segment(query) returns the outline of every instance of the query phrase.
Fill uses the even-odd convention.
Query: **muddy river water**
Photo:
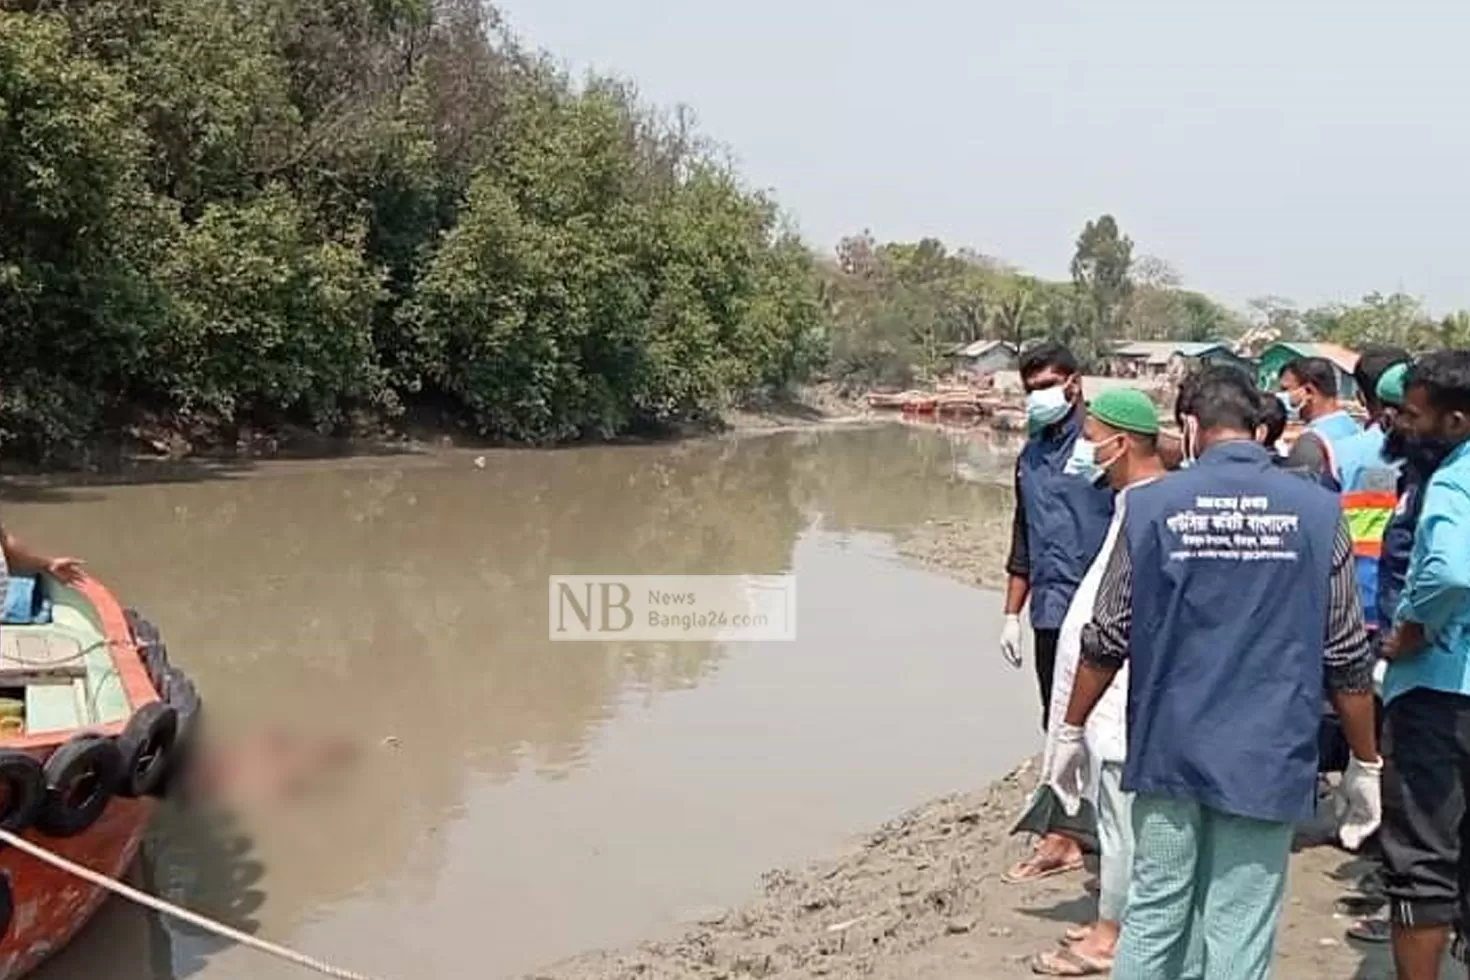
[[[764,870],[818,856],[926,797],[982,785],[1037,746],[1035,691],[1028,674],[1006,670],[994,652],[1000,596],[916,568],[897,557],[896,545],[928,521],[971,520],[1001,563],[1009,527],[1008,449],[983,434],[949,435],[899,426],[787,433],[682,444],[479,454],[458,452],[180,472],[174,479],[7,494],[5,520],[38,545],[87,556],[94,572],[161,627],[174,659],[196,676],[218,737],[285,720],[356,734],[367,748],[355,767],[304,801],[227,818],[204,811],[164,815],[134,875],[167,898],[334,962],[387,978],[463,980],[514,976],[586,949],[657,936],[753,892]],[[797,640],[762,644],[553,644],[546,638],[549,573],[790,573],[798,580]],[[295,969],[112,902],[79,942],[43,970],[42,979],[158,980],[302,977]]]

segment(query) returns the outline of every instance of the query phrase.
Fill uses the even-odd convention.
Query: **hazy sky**
[[[691,105],[705,133],[729,147],[749,182],[773,190],[812,244],[828,249],[841,235],[868,227],[881,239],[912,239],[927,235],[976,247],[1040,275],[1064,276],[1078,230],[1088,217],[1113,212],[1140,252],[1170,260],[1190,285],[1237,304],[1262,293],[1279,293],[1305,305],[1403,288],[1436,309],[1470,305],[1470,56],[1470,5],[1457,0],[1233,0],[1088,0],[910,0],[862,5],[845,0],[506,0],[500,5],[519,34],[579,70],[593,67],[632,77],[653,103]]]

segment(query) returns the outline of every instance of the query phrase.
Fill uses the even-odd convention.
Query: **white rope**
[[[129,900],[235,942],[277,957],[318,973],[341,980],[374,980],[366,975],[333,966],[300,953],[255,937],[137,890],[116,880],[70,861],[10,831],[0,829],[0,841],[54,867]]]

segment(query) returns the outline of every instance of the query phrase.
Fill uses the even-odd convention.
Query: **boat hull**
[[[97,912],[108,892],[10,847],[0,846],[0,898],[8,890],[10,900],[0,923],[0,980],[18,980],[66,946]],[[0,749],[27,753],[43,763],[62,746],[80,737],[114,738],[124,732],[131,714],[163,698],[164,674],[172,671],[161,648],[147,656],[126,612],[101,582],[88,578],[73,586],[71,596],[56,603],[83,604],[89,611],[88,619],[108,651],[110,671],[121,691],[121,717],[90,719],[79,728],[0,736]],[[113,879],[121,879],[136,858],[158,805],[154,798],[112,794],[96,820],[71,836],[52,836],[33,826],[23,831],[22,836],[68,860]],[[155,632],[151,641],[160,644]]]
[[[9,847],[0,850],[0,875],[8,881],[12,899],[10,922],[0,942],[0,980],[19,980],[69,943],[98,910],[108,893]],[[113,878],[123,877],[138,853],[157,806],[151,799],[113,798],[101,818],[89,829],[73,838],[57,839],[29,832],[24,836],[74,862]]]

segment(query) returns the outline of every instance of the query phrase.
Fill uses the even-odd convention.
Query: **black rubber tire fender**
[[[45,799],[46,789],[43,767],[36,759],[22,752],[8,750],[0,752],[0,783],[3,787],[4,796],[0,803],[0,828],[10,831],[20,831],[32,826]]]
[[[169,666],[168,650],[157,627],[134,609],[127,609],[125,615],[133,640],[139,649],[141,658],[156,691],[162,696],[162,689]]]
[[[200,740],[203,703],[191,679],[178,668],[170,667],[165,674],[162,693],[165,700],[175,710],[177,719],[175,744],[171,753],[170,763],[161,784],[155,792],[167,793],[176,779],[188,765]]]
[[[132,798],[159,794],[165,784],[177,743],[179,718],[176,710],[167,702],[152,702],[135,711],[117,742],[122,759],[122,771],[117,790],[119,795]]]
[[[85,734],[74,737],[54,751],[44,766],[46,789],[45,799],[37,815],[36,828],[50,837],[70,837],[89,829],[103,813],[117,788],[123,772],[123,758],[117,744],[112,739]]]

